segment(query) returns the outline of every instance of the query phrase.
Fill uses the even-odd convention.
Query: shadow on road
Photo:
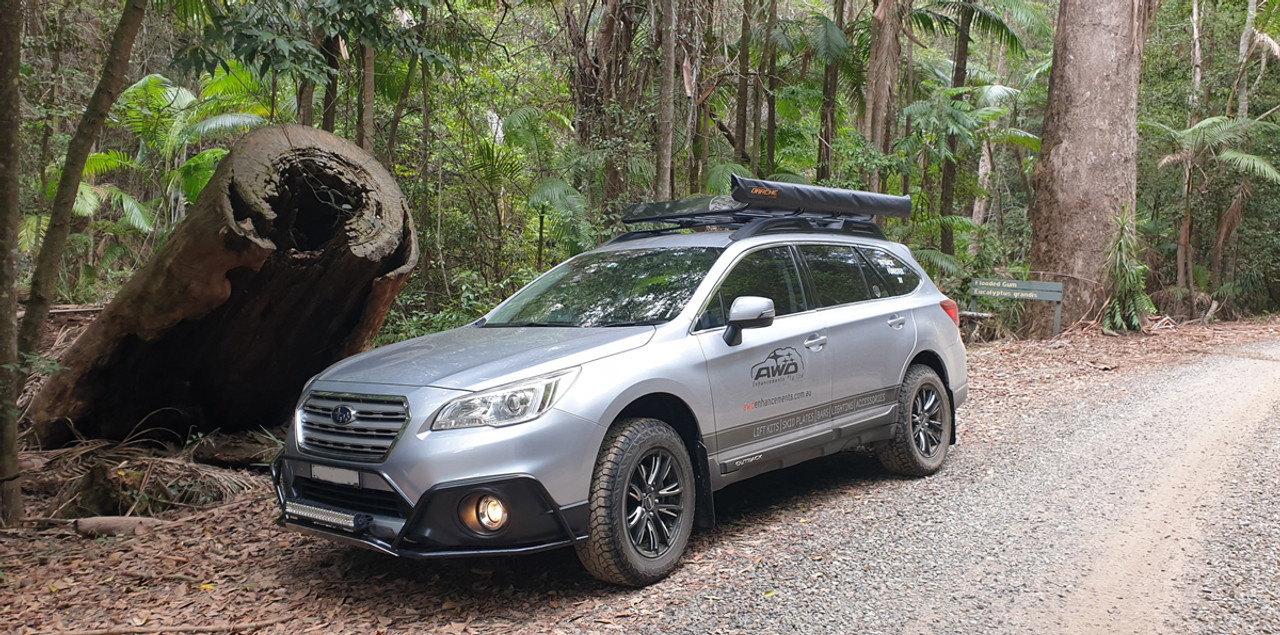
[[[476,558],[435,561],[410,561],[336,544],[303,553],[284,574],[292,578],[289,585],[311,585],[322,614],[325,607],[339,607],[345,612],[381,614],[404,609],[424,617],[467,619],[507,618],[520,620],[563,617],[566,611],[586,601],[647,592],[604,584],[584,572],[571,548],[520,557]],[[831,504],[844,504],[851,491],[873,490],[878,482],[892,479],[869,452],[848,452],[773,472],[730,486],[716,494],[717,529],[695,531],[684,560],[714,557],[714,550],[737,539],[751,528],[785,520],[785,515]]]

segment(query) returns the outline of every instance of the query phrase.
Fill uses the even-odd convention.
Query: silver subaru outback
[[[607,582],[641,586],[662,579],[676,567],[694,526],[714,523],[714,491],[743,479],[857,446],[871,446],[890,472],[923,477],[939,470],[955,437],[955,411],[967,397],[968,386],[956,304],[938,291],[903,245],[884,240],[873,215],[910,216],[909,198],[735,178],[732,196],[633,206],[625,218],[643,227],[555,267],[471,325],[365,352],[328,368],[305,386],[283,452],[272,468],[284,526],[399,556],[428,558],[529,553],[572,545],[588,572]]]

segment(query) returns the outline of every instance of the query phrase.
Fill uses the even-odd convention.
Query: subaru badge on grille
[[[356,416],[356,412],[349,406],[341,405],[334,408],[331,413],[331,419],[335,424],[342,425],[348,424],[355,420]]]

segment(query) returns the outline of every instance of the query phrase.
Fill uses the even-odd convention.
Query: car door
[[[831,361],[833,429],[841,436],[855,435],[860,431],[892,420],[896,404],[898,385],[908,357],[914,349],[916,334],[912,314],[895,295],[902,285],[894,286],[885,280],[875,260],[864,257],[857,248],[847,244],[805,244],[797,247],[809,275],[814,295],[828,333],[828,354]],[[887,261],[884,250],[875,249],[872,257]]]
[[[722,475],[735,472],[756,473],[803,460],[806,451],[830,439],[830,379],[825,327],[822,318],[810,309],[799,269],[790,246],[771,246],[748,253],[737,262],[709,300],[694,335],[705,356],[713,403],[716,432],[713,448]],[[734,299],[744,296],[760,296],[773,300],[777,316],[769,327],[743,329],[739,345],[726,344],[724,324]]]

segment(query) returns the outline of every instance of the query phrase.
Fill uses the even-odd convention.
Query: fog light
[[[507,512],[501,500],[491,495],[484,495],[479,498],[476,505],[476,516],[479,523],[483,528],[489,531],[497,531],[504,527],[507,521]]]

